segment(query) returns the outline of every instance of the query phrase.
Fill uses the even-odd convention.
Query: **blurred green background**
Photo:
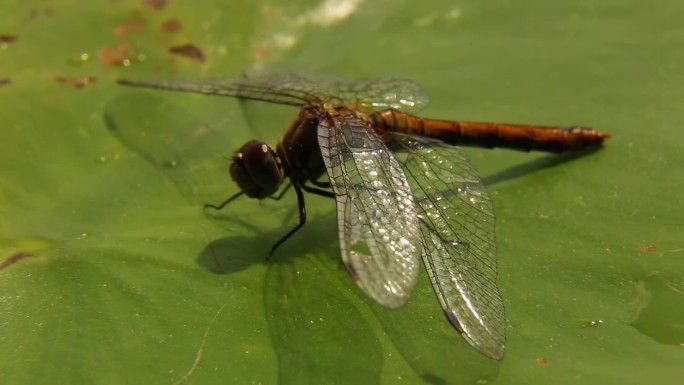
[[[0,383],[295,384],[313,383],[408,384],[679,384],[684,372],[684,212],[683,208],[684,124],[684,3],[676,1],[598,0],[563,1],[253,1],[28,1],[4,0],[0,19]],[[202,213],[202,203],[218,202],[237,191],[227,175],[227,158],[244,141],[255,136],[274,143],[296,110],[223,98],[128,89],[115,84],[116,78],[194,78],[238,76],[244,69],[262,64],[364,77],[402,76],[418,81],[434,99],[421,115],[437,118],[595,127],[613,135],[603,150],[578,158],[497,150],[467,149],[493,197],[498,221],[499,285],[507,307],[508,342],[505,360],[494,363],[471,349],[446,322],[424,273],[409,305],[397,311],[384,310],[363,297],[340,266],[333,203],[323,197],[306,197],[310,223],[279,249],[271,264],[263,263],[272,243],[298,221],[293,193],[278,201],[238,200],[220,213]]]

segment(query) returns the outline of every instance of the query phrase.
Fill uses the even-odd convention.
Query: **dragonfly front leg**
[[[222,210],[225,206],[240,196],[244,194],[243,192],[240,192],[228,198],[220,204],[218,205],[210,204],[208,203],[203,206],[203,209],[206,210],[207,208],[211,208],[216,210],[218,211]]]
[[[279,195],[267,197],[270,199],[276,200],[276,201],[281,199],[285,194],[292,186],[292,184],[290,183],[278,194]]]

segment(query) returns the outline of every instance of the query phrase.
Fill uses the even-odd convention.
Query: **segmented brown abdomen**
[[[566,128],[528,125],[451,121],[421,118],[394,110],[385,110],[368,115],[369,120],[377,127],[383,130],[399,132],[438,139],[453,145],[471,146],[491,148],[497,147],[528,151],[535,150],[556,153],[583,149],[600,145],[609,135],[590,128],[580,127],[570,127]]]

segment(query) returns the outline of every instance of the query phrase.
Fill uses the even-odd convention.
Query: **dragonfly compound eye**
[[[281,163],[276,153],[264,142],[254,140],[248,142],[239,149],[233,157],[233,162],[230,169],[231,176],[241,189],[248,197],[261,199],[273,195],[281,184],[284,177]]]

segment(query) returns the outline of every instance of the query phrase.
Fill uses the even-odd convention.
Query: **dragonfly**
[[[491,200],[480,177],[461,146],[499,147],[526,151],[535,150],[558,153],[600,146],[609,135],[586,127],[562,127],[456,121],[421,118],[411,114],[426,106],[430,99],[417,83],[401,78],[357,79],[323,74],[261,69],[247,72],[239,78],[184,81],[120,79],[120,85],[233,97],[299,107],[299,112],[274,148],[259,140],[250,140],[234,153],[229,174],[241,190],[218,205],[206,204],[205,208],[221,209],[241,195],[256,199],[279,198],[290,186],[295,190],[300,222],[273,245],[269,256],[306,223],[305,192],[336,199],[339,246],[343,263],[352,279],[369,298],[387,308],[398,308],[407,302],[416,285],[422,260],[439,302],[449,322],[475,350],[493,359],[503,359],[506,341],[506,322],[503,301],[497,286],[497,265],[494,210]]]

